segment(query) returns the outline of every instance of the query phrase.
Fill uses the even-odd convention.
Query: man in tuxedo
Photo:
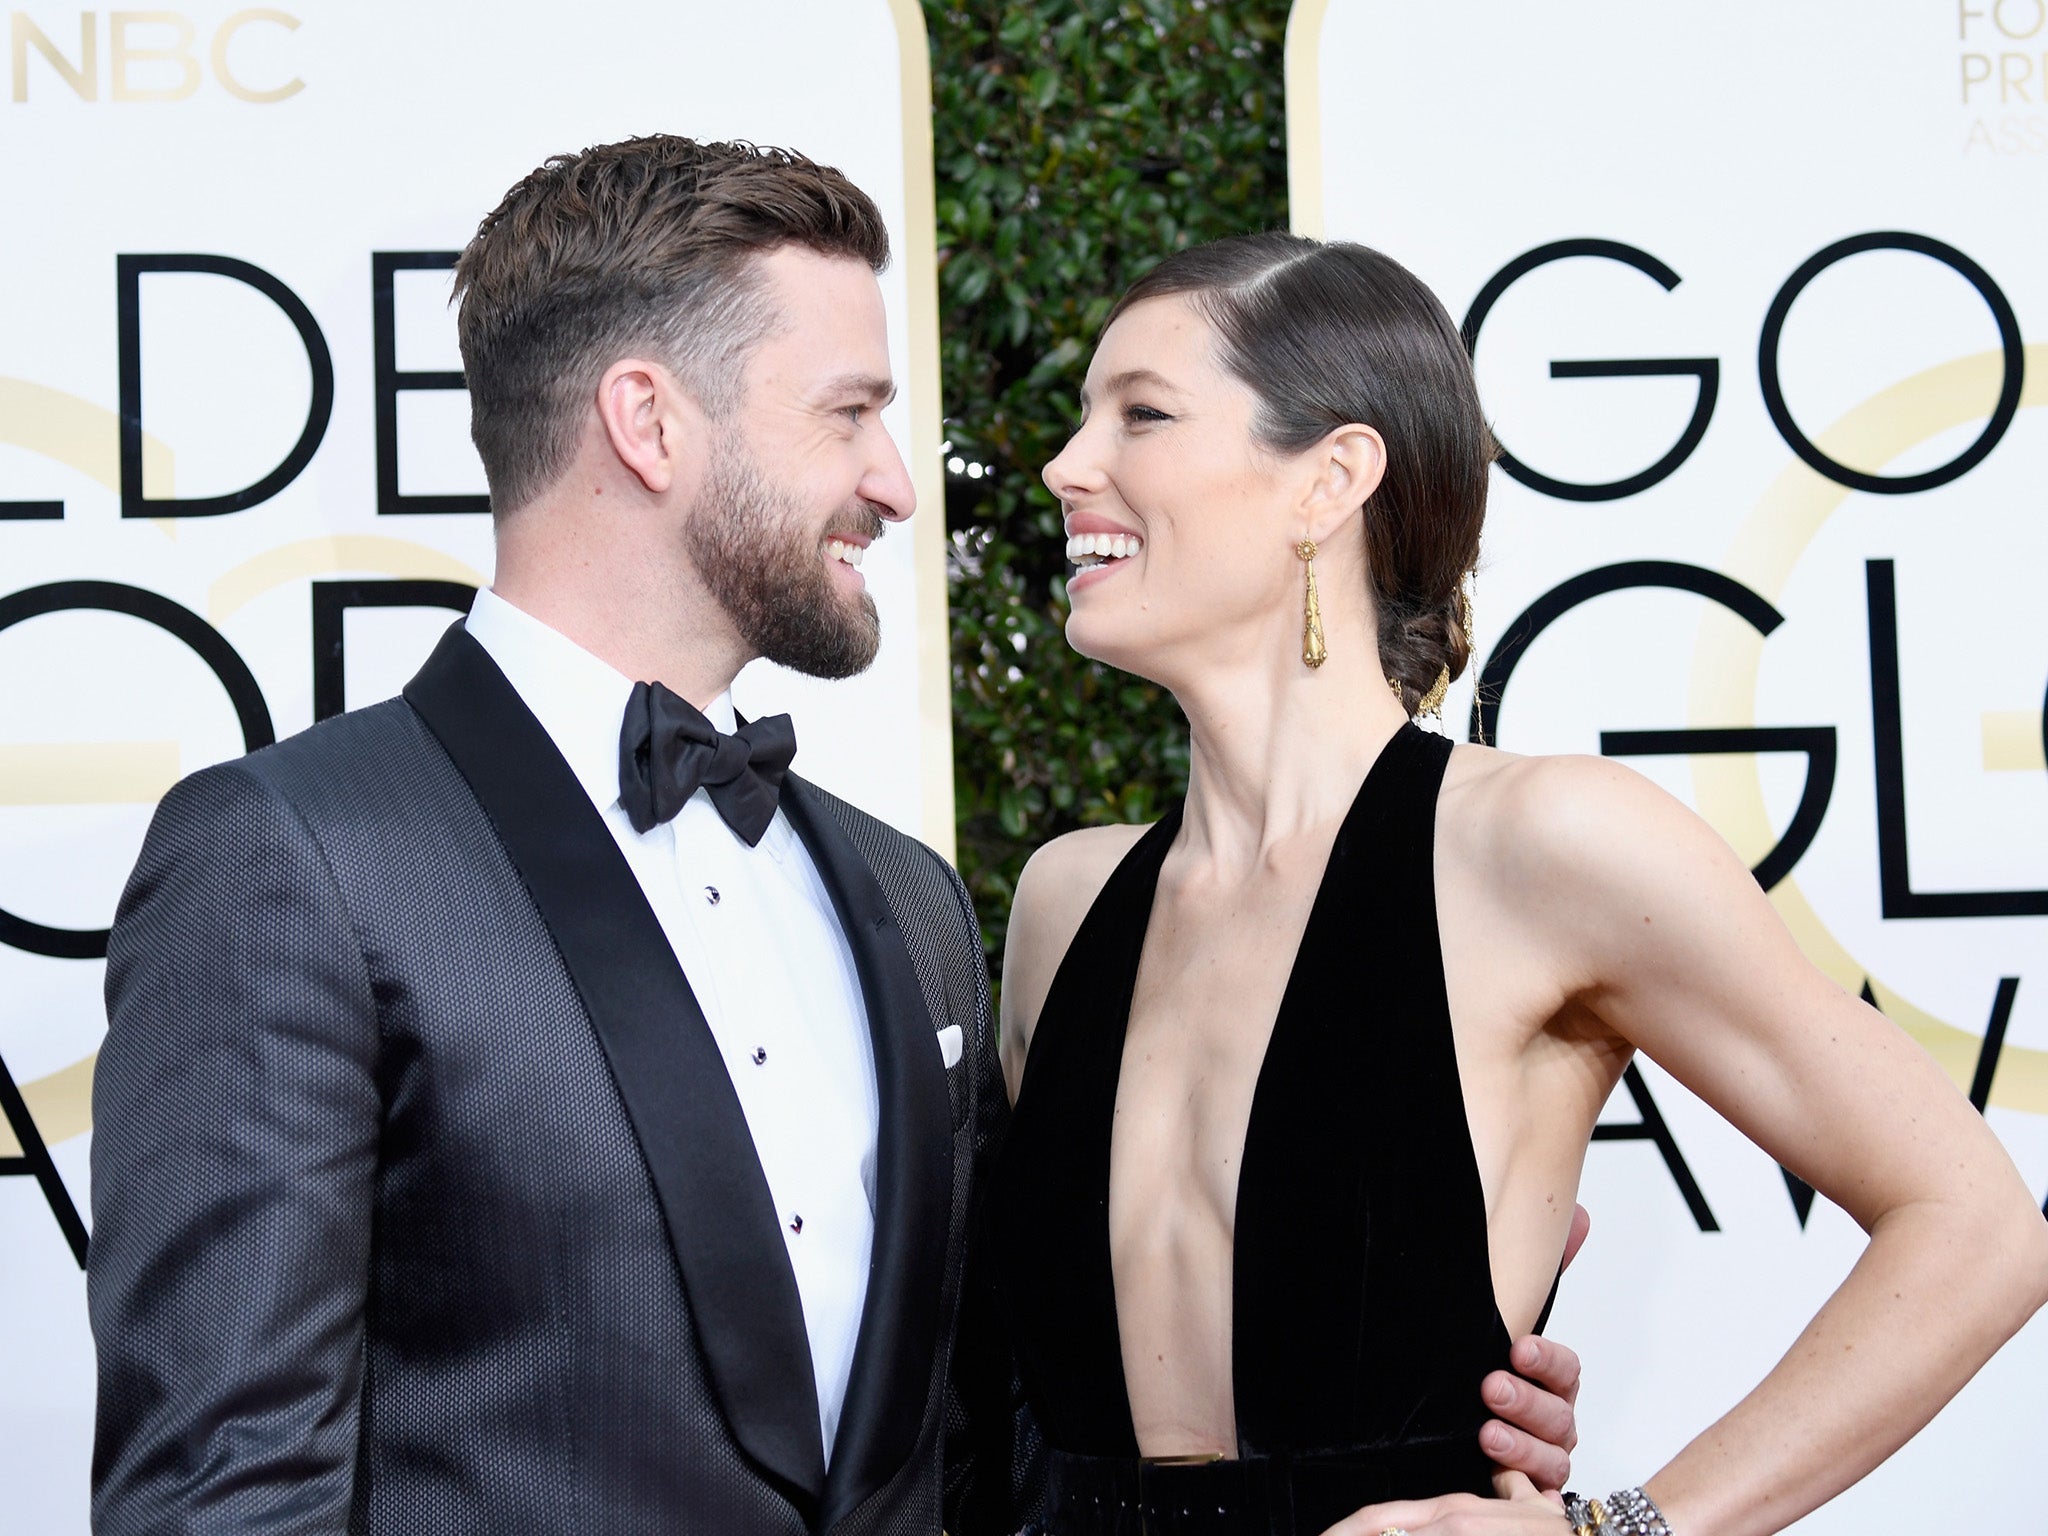
[[[533,173],[485,221],[457,267],[462,353],[499,542],[495,580],[399,697],[183,780],[159,808],[109,940],[108,1033],[96,1077],[90,1310],[101,1362],[93,1517],[99,1532],[932,1532],[1012,1529],[1028,1512],[1032,1436],[1014,1422],[1009,1366],[970,1261],[971,1197],[1007,1117],[976,924],[960,880],[936,854],[787,771],[796,747],[788,718],[740,722],[727,689],[757,655],[827,678],[860,671],[879,641],[861,554],[914,507],[910,478],[878,415],[893,392],[879,285],[888,240],[874,204],[836,172],[789,153],[660,136],[559,157]],[[1518,1418],[1552,1441],[1570,1435],[1558,1396],[1520,1383]],[[1502,1456],[1554,1483],[1555,1449],[1518,1434]],[[1563,1391],[1576,1363],[1553,1347],[1549,1384]]]

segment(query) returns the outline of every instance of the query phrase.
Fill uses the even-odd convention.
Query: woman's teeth
[[[1069,562],[1084,567],[1136,555],[1143,547],[1143,541],[1139,536],[1130,534],[1098,534],[1071,535],[1067,542],[1066,552]]]
[[[825,550],[826,558],[841,561],[857,569],[861,565],[864,553],[864,546],[832,538],[827,544]]]

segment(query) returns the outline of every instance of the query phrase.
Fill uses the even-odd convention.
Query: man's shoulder
[[[172,797],[184,800],[274,798],[291,804],[302,816],[317,817],[324,811],[353,805],[400,805],[420,792],[422,769],[440,750],[418,714],[401,698],[394,698],[329,718],[247,754],[194,772],[173,789]]]
[[[381,759],[393,751],[406,751],[432,739],[423,720],[403,697],[395,697],[332,716],[252,753],[243,762],[254,771],[284,774],[307,772],[356,759]]]
[[[830,816],[873,864],[879,854],[888,865],[902,865],[905,871],[946,880],[953,875],[951,865],[936,850],[887,821],[820,787],[814,781],[803,779],[804,792]]]
[[[886,821],[803,779],[804,792],[832,819],[865,860],[900,914],[916,913],[933,920],[963,920],[972,915],[964,887],[952,865],[938,851]]]

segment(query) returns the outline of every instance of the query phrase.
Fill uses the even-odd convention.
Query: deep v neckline
[[[1243,1231],[1248,1169],[1254,1166],[1271,1067],[1292,1017],[1302,1012],[1296,1003],[1312,941],[1328,923],[1340,860],[1356,856],[1351,846],[1385,766],[1405,747],[1404,736],[1419,729],[1407,723],[1384,743],[1366,771],[1333,836],[1290,962],[1257,1070],[1238,1154],[1239,1175],[1232,1201],[1230,1331],[1232,1422],[1240,1456],[1245,1454],[1239,1348],[1247,1333],[1240,1308],[1244,1290],[1239,1235]],[[1142,916],[1119,977],[1113,1048],[1105,1052],[1115,1063],[1106,1088],[1112,1111],[1105,1166],[1100,1250],[1109,1262],[1109,1290],[1116,1342],[1114,1378],[1122,1414],[1135,1452],[1137,1435],[1122,1350],[1123,1322],[1114,1279],[1113,1202],[1106,1192],[1114,1189],[1116,1104],[1120,1093],[1136,986],[1156,909],[1158,886],[1164,863],[1182,826],[1184,806],[1176,803],[1132,852],[1145,847],[1148,858],[1131,872],[1143,881],[1124,896]]]
[[[1508,1340],[1492,1287],[1485,1203],[1458,1073],[1437,923],[1434,868],[1436,806],[1453,744],[1408,724],[1388,740],[1368,770],[1334,840],[1279,997],[1245,1121],[1230,1248],[1230,1392],[1240,1457],[1406,1455],[1423,1443],[1470,1460],[1457,1485],[1487,1488],[1487,1465],[1475,1439],[1486,1414],[1476,1383],[1506,1362]],[[1012,1122],[988,1192],[995,1282],[1031,1413],[1053,1448],[1090,1457],[1136,1458],[1110,1239],[1109,1177],[1130,1010],[1163,864],[1184,814],[1175,808],[1133,845],[1098,893],[1064,955],[1040,1009]],[[1417,1494],[1442,1491],[1432,1478],[1413,1485]]]

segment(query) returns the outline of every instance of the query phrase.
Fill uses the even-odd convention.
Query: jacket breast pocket
[[[961,1025],[953,1024],[938,1030],[937,1037],[944,1068],[952,1116],[952,1128],[956,1135],[967,1122],[972,1084],[966,1057],[964,1034]]]

